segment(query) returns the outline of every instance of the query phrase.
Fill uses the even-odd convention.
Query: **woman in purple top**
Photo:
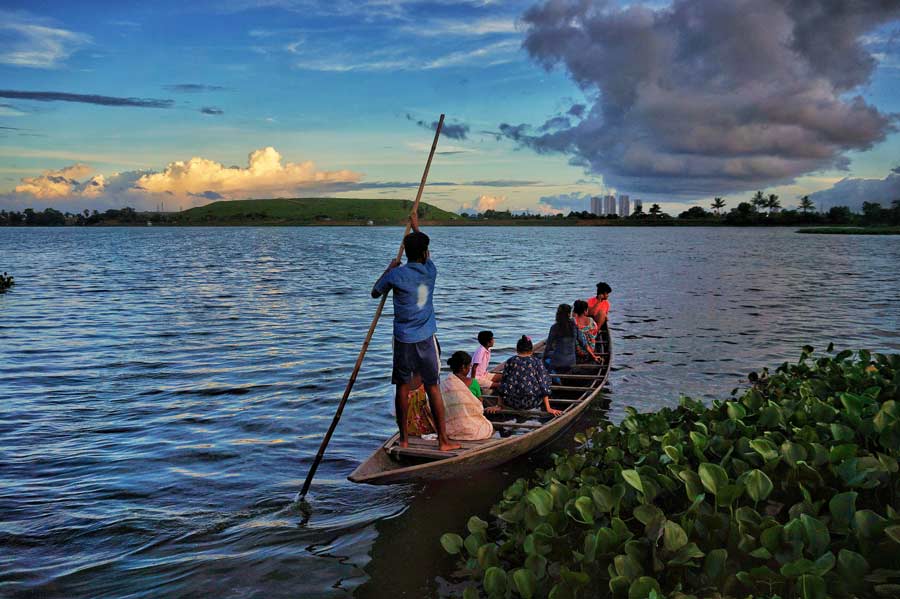
[[[485,409],[489,413],[496,412],[507,407],[518,410],[529,410],[537,408],[543,403],[544,409],[554,417],[562,413],[550,407],[550,378],[541,360],[533,355],[533,344],[528,336],[523,336],[517,343],[517,355],[507,360],[504,366],[502,379],[500,385],[500,398],[498,405]]]

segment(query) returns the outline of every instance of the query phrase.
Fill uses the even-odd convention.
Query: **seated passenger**
[[[477,385],[477,381],[470,380],[467,375],[471,366],[471,357],[466,352],[457,351],[447,360],[452,372],[441,383],[441,391],[444,403],[444,410],[447,434],[449,438],[457,440],[480,440],[490,438],[494,432],[493,424],[483,416],[484,409],[480,400],[474,396],[469,386],[473,383]]]
[[[408,434],[412,436],[422,436],[435,433],[436,428],[425,389],[419,374],[413,374],[410,383],[410,391],[408,395],[408,408],[406,417]]]
[[[588,310],[588,305],[586,301],[582,300],[576,300],[573,305],[574,320],[576,327],[583,333],[588,348],[594,348],[596,343],[596,339],[599,332],[599,327],[596,322],[587,314]],[[589,363],[597,361],[596,356],[592,356],[590,352],[580,345],[576,344],[576,359],[577,363]]]
[[[481,389],[485,391],[498,386],[502,375],[498,373],[490,373],[488,369],[491,356],[491,349],[494,345],[494,336],[492,331],[485,330],[478,333],[478,338],[479,346],[472,357],[472,366],[471,377],[477,379]]]
[[[576,347],[580,348],[588,356],[596,361],[596,355],[593,348],[589,345],[584,335],[571,318],[571,307],[567,304],[559,304],[557,311],[555,324],[551,326],[547,339],[544,354],[544,358],[551,372],[556,373],[568,373],[576,363]]]
[[[502,379],[499,387],[501,398],[497,405],[486,409],[488,413],[496,412],[506,407],[518,410],[530,410],[540,407],[542,403],[546,411],[555,416],[562,412],[550,407],[549,397],[550,393],[550,378],[541,360],[533,355],[533,345],[531,339],[524,335],[517,343],[517,355],[510,358],[505,362]]]

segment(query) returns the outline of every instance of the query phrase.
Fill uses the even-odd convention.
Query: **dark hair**
[[[465,366],[471,365],[471,357],[466,351],[455,351],[447,362],[453,373],[459,372]]]
[[[479,332],[477,337],[478,341],[481,345],[485,345],[491,341],[494,337],[493,331],[488,330],[484,330]]]
[[[608,294],[612,292],[612,288],[605,282],[599,282],[597,285],[597,295],[604,293]]]
[[[428,250],[430,239],[425,233],[419,232],[413,232],[405,236],[404,241],[404,246],[406,255],[408,261],[415,262],[420,261],[425,255]]]
[[[524,353],[529,352],[533,350],[533,344],[531,340],[528,336],[523,335],[518,341],[516,347],[517,352]]]
[[[572,308],[570,305],[563,303],[558,306],[555,319],[557,327],[562,330],[559,332],[566,336],[573,333],[571,319]]]
[[[588,305],[586,301],[578,299],[574,302],[573,307],[573,312],[578,315],[584,315],[588,309]]]

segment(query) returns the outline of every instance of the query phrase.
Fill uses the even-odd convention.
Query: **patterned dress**
[[[513,409],[526,410],[540,407],[544,396],[549,396],[551,383],[549,375],[541,360],[534,356],[523,357],[516,355],[506,361],[503,371],[503,376],[500,386],[500,391],[503,403]]]
[[[599,331],[596,323],[592,318],[588,317],[588,324],[578,328],[582,333],[585,339],[587,347],[593,348],[596,346],[596,342]],[[578,363],[592,363],[594,360],[587,351],[585,347],[580,344],[576,344],[576,357]]]

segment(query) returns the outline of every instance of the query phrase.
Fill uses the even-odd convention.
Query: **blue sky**
[[[432,139],[427,127],[442,111],[466,136],[442,139],[429,179],[440,184],[426,190],[425,200],[448,209],[500,208],[540,210],[578,208],[584,196],[613,190],[659,202],[672,212],[721,194],[733,205],[752,194],[747,184],[704,177],[702,184],[680,180],[670,191],[647,183],[601,152],[586,156],[583,137],[589,121],[563,132],[573,137],[565,147],[544,143],[549,120],[581,105],[610,108],[598,90],[612,83],[602,73],[574,82],[572,56],[561,58],[549,72],[538,63],[549,56],[523,49],[525,38],[554,35],[544,16],[522,19],[532,2],[377,0],[373,1],[231,0],[187,2],[19,2],[4,0],[0,14],[0,207],[57,205],[67,208],[123,205],[185,207],[218,198],[324,195],[367,197],[411,197]],[[845,177],[883,179],[900,163],[900,137],[889,123],[900,110],[900,53],[895,15],[889,15],[859,37],[876,64],[868,80],[835,96],[849,100],[858,93],[887,119],[882,133],[829,151],[850,160],[840,169],[820,161],[759,180],[791,205],[802,194],[827,189]],[[668,3],[598,4],[596,8],[618,15],[670,10]],[[534,135],[519,137],[500,134],[502,124],[529,125]]]

